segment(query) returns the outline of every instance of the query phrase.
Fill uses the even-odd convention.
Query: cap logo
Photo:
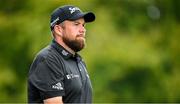
[[[81,10],[77,7],[70,8],[72,7],[69,8],[71,14],[78,10],[79,11]]]
[[[57,18],[49,25],[53,26],[55,22],[56,23],[59,19],[59,17]]]

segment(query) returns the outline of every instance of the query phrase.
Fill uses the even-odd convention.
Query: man
[[[70,5],[66,5],[58,8],[52,12],[51,17],[51,29],[53,37],[52,43],[48,46],[40,51],[34,60],[30,68],[28,79],[28,103],[43,103],[47,104],[54,103],[52,104],[58,103],[56,104],[67,103],[92,103],[92,88],[91,84],[86,68],[85,64],[80,56],[77,52],[83,49],[85,45],[85,34],[86,30],[85,27],[85,23],[95,21],[95,16],[92,12],[84,13],[78,8]]]

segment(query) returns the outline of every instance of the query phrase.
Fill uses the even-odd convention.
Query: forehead
[[[64,22],[72,23],[76,22],[84,24],[85,22],[84,18],[80,18],[76,20],[67,20]]]

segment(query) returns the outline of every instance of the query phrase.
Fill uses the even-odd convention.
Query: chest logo
[[[66,79],[78,78],[79,78],[79,75],[75,74],[69,74],[65,76],[68,78]]]

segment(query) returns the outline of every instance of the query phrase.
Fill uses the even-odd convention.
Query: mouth
[[[85,35],[84,34],[80,34],[78,35],[77,36],[77,37],[84,38],[85,38]]]
[[[78,36],[77,39],[84,40],[85,42],[85,37],[81,36]]]
[[[85,36],[81,35],[78,35],[76,38],[78,39],[76,40],[83,41],[85,42],[86,38],[85,40]]]

